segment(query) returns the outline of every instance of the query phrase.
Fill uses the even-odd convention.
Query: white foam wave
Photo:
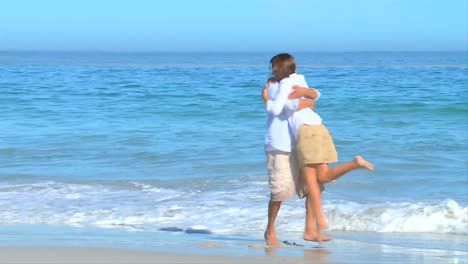
[[[0,224],[35,224],[110,227],[122,227],[132,229],[157,230],[166,227],[178,227],[184,229],[199,225],[216,233],[235,234],[244,234],[252,236],[261,236],[266,223],[268,195],[267,185],[261,184],[250,184],[241,188],[215,191],[181,190],[162,188],[143,183],[117,184],[75,184],[53,182],[13,185],[0,184]],[[331,230],[385,232],[420,232],[468,234],[468,207],[461,206],[454,200],[436,202],[380,203],[373,202],[359,203],[341,200],[325,200],[324,209]],[[277,223],[279,231],[296,233],[303,231],[304,215],[304,204],[303,199],[283,204]]]
[[[413,232],[436,233],[449,233],[468,234],[468,207],[461,207],[455,200],[448,200],[437,204],[415,203],[390,203],[365,205],[347,202],[331,203],[325,207],[326,214],[331,224],[332,230],[357,231],[394,232]]]

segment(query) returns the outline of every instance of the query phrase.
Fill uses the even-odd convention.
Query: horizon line
[[[416,53],[439,52],[461,52],[468,53],[468,49],[462,50],[307,50],[297,51],[299,50],[285,51],[272,50],[260,51],[256,50],[248,51],[237,51],[233,50],[221,51],[196,50],[190,51],[182,51],[160,50],[117,50],[85,49],[67,50],[45,49],[0,49],[0,53],[14,52],[37,53],[43,52],[56,53],[171,53],[175,54],[180,53],[180,54],[191,53],[213,54],[222,53],[231,53],[235,54],[242,53],[279,53],[283,52],[294,53],[399,53],[412,52]]]

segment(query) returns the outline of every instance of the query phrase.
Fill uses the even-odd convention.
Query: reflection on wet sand
[[[303,250],[304,254],[304,261],[299,263],[339,263],[337,262],[328,262],[327,259],[331,254],[332,253],[328,250],[322,247],[316,247],[312,248],[308,248]],[[275,256],[277,252],[280,248],[284,248],[286,247],[291,248],[288,246],[266,246],[264,249],[266,255],[269,256]],[[285,260],[286,262],[284,263],[290,263]],[[301,247],[296,247],[299,248]]]
[[[316,248],[312,249],[308,249],[304,250],[304,257],[305,263],[314,262],[323,263],[331,253],[331,252],[323,248]]]

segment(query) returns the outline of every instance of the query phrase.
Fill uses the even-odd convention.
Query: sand
[[[168,263],[196,263],[217,264],[221,263],[225,264],[238,263],[257,263],[261,264],[265,263],[304,263],[303,259],[297,257],[263,256],[253,256],[235,257],[231,256],[197,255],[170,254],[149,252],[120,250],[116,249],[80,248],[47,248],[25,247],[4,247],[0,249],[0,263],[11,264],[41,263],[56,264],[64,264],[87,263],[99,264],[110,263],[121,264]]]
[[[343,245],[333,245],[325,247],[304,247],[300,248],[284,247],[278,249],[264,246],[260,244],[246,244],[239,248],[239,254],[235,255],[231,253],[221,254],[217,250],[215,254],[206,248],[199,248],[199,254],[184,254],[184,248],[180,248],[180,253],[161,253],[150,251],[142,251],[122,249],[73,247],[0,247],[0,264],[27,264],[31,263],[58,264],[74,264],[78,263],[89,264],[96,264],[113,263],[117,264],[172,263],[191,263],[218,264],[247,263],[270,264],[279,263],[283,264],[304,263],[323,263],[327,264],[336,263],[458,263],[468,263],[468,257],[467,252],[441,250],[411,249],[390,246],[372,245],[365,246],[354,243]]]
[[[334,240],[321,245],[292,237],[284,237],[290,241],[304,245],[302,246],[283,246],[278,248],[266,246],[262,239],[249,237],[235,237],[212,234],[200,234],[196,235],[170,232],[126,232],[119,229],[104,230],[100,229],[60,227],[38,227],[17,226],[10,228],[0,228],[0,264],[30,264],[34,263],[45,264],[70,264],[81,263],[86,264],[95,263],[99,264],[108,263],[122,264],[167,263],[218,263],[222,264],[241,263],[279,263],[283,264],[302,263],[369,263],[373,264],[382,263],[468,263],[467,235],[434,234],[386,234],[355,232],[333,232]]]

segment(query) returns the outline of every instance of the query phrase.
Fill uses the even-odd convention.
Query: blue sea
[[[265,226],[269,195],[263,142],[266,129],[266,116],[260,92],[269,74],[269,59],[274,53],[160,53],[54,52],[0,52],[0,226],[11,228],[34,227],[36,231],[49,227],[103,229],[152,232],[168,227],[205,229],[217,235],[261,239]],[[375,172],[355,171],[327,185],[323,196],[325,213],[332,232],[345,236],[350,232],[364,232],[368,234],[437,234],[461,237],[460,249],[466,246],[468,231],[468,56],[466,52],[357,52],[353,53],[295,53],[299,73],[304,74],[308,83],[322,93],[316,109],[333,135],[341,162],[348,161],[358,154],[375,163]],[[284,204],[279,214],[277,228],[280,235],[300,238],[304,222],[304,200],[296,200]]]

